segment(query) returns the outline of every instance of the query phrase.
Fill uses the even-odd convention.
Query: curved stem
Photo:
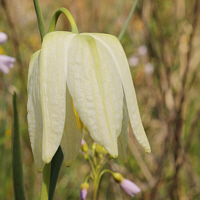
[[[99,175],[99,182],[101,178],[104,173],[109,173],[113,175],[113,172],[111,170],[107,169],[103,170]]]
[[[48,200],[49,192],[50,179],[51,167],[51,163],[47,164],[44,166],[43,172],[42,187],[40,200]]]
[[[85,181],[87,183],[89,179],[93,180],[93,179],[89,174],[85,179],[84,183]]]
[[[40,7],[39,2],[39,0],[33,0],[36,13],[37,17],[38,24],[40,32],[41,37],[41,41],[43,41],[43,38],[46,34],[46,30],[43,18]]]
[[[54,14],[51,20],[51,22],[49,28],[49,32],[53,32],[55,29],[55,28],[58,18],[62,13],[65,14],[65,15],[68,19],[70,23],[71,27],[73,33],[77,33],[78,35],[79,31],[78,33],[78,29],[74,20],[70,12],[65,8],[59,8]]]
[[[138,2],[138,0],[135,0],[135,1],[130,12],[128,17],[120,33],[118,37],[118,38],[121,42],[121,40],[125,32],[130,20],[133,13],[135,9]]]

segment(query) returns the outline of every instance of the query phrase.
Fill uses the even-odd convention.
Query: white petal
[[[119,155],[124,162],[128,161],[127,160],[127,153],[126,155],[127,144],[129,136],[129,120],[127,106],[125,98],[124,99],[123,112],[123,116],[122,127],[120,135],[118,138],[118,145]]]
[[[41,100],[43,119],[43,158],[44,162],[49,163],[54,155],[60,144],[64,130],[65,121],[66,105],[66,79],[68,52],[69,48],[69,44],[71,40],[75,34],[68,32],[54,32],[47,34],[44,38],[41,53],[40,63],[41,65]]]
[[[88,34],[91,35],[97,41],[98,41],[109,51],[112,56],[114,63],[115,61],[116,70],[118,70],[119,75],[120,75],[123,86],[126,99],[129,116],[133,131],[138,141],[145,150],[147,152],[151,152],[150,146],[147,138],[142,124],[138,106],[135,91],[133,84],[131,75],[127,59],[123,49],[118,39],[115,37],[111,35],[103,34]]]
[[[39,63],[40,55],[40,51],[38,51],[32,55],[29,67],[28,80],[28,101],[27,106],[28,114],[27,119],[28,117],[28,123],[31,145],[33,153],[35,164],[38,171],[42,171],[43,169],[44,164],[42,160],[42,131],[43,127],[42,120],[41,106],[40,101],[40,68]]]
[[[67,166],[69,166],[77,156],[79,152],[81,145],[81,143],[82,135],[77,126],[75,117],[73,109],[73,105],[71,96],[69,93],[68,88],[66,91],[66,114],[65,127],[63,135],[61,142],[61,146],[64,156],[64,161]]]
[[[122,88],[118,74],[110,67],[114,64],[107,51],[103,51],[102,49],[97,47],[93,38],[86,35],[77,35],[71,44],[69,55],[67,78],[68,87],[74,101],[74,105],[83,123],[88,129],[93,140],[100,144],[102,146],[114,157],[118,156],[117,142],[117,138],[120,134],[122,121],[123,95]]]

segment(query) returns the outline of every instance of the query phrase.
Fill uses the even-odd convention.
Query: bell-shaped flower
[[[123,49],[118,39],[112,35],[104,34],[88,33],[76,34],[69,32],[58,31],[49,33],[44,37],[41,50],[38,51],[32,56],[29,68],[28,89],[28,121],[31,144],[36,165],[38,170],[42,170],[43,162],[49,163],[60,145],[64,155],[65,163],[68,165],[75,159],[81,146],[81,140],[82,136],[77,127],[87,129],[93,140],[105,148],[111,156],[116,157],[119,155],[126,161],[126,150],[129,131],[129,119],[134,133],[138,141],[146,152],[150,152],[150,148],[141,120],[138,107],[134,88],[128,62]]]
[[[87,196],[87,192],[89,187],[89,184],[86,182],[81,185],[80,198],[81,200],[85,200]]]
[[[131,181],[127,179],[124,179],[120,184],[120,185],[122,188],[129,196],[134,197],[135,195],[136,194],[140,192],[141,191],[139,187],[134,183]]]
[[[119,183],[122,188],[129,196],[134,197],[134,195],[140,192],[141,191],[139,187],[136,184],[129,180],[124,178],[122,175],[123,174],[117,173],[112,172],[114,173],[112,173],[114,180],[115,178],[115,181]]]
[[[9,70],[9,68],[13,68],[13,65],[15,61],[15,58],[5,55],[0,55],[0,71],[1,71],[6,74],[8,74]]]

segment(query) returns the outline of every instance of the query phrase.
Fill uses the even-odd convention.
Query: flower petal
[[[75,34],[68,32],[53,32],[48,34],[44,38],[43,43],[41,51],[41,57],[40,61],[41,67],[41,100],[43,119],[43,158],[44,162],[49,163],[51,160],[60,144],[64,130],[66,109],[66,80],[68,52],[69,48],[69,44],[71,40]]]
[[[4,44],[7,40],[7,38],[8,38],[6,33],[2,32],[0,32],[0,44]]]
[[[122,128],[121,131],[120,136],[118,138],[118,145],[119,155],[124,162],[128,161],[127,160],[127,153],[126,155],[127,144],[129,136],[129,120],[127,106],[126,101],[124,96],[123,114]]]
[[[111,35],[103,34],[93,34],[88,33],[88,35],[91,35],[95,40],[97,44],[98,45],[97,41],[103,45],[110,53],[111,54],[117,70],[121,78],[126,99],[129,116],[133,131],[138,141],[145,150],[145,151],[150,153],[151,151],[149,143],[147,138],[142,124],[138,106],[134,87],[127,59],[123,49],[118,39],[115,37]]]
[[[40,54],[40,50],[38,51],[32,55],[29,67],[28,80],[28,101],[27,106],[28,114],[27,119],[28,117],[28,123],[31,145],[33,153],[35,164],[38,171],[42,171],[43,169],[44,164],[42,160],[42,131],[43,127],[42,120],[42,116],[40,100],[40,68],[39,64]]]
[[[66,112],[65,127],[63,135],[61,142],[61,146],[64,156],[65,163],[68,167],[73,161],[77,156],[79,152],[81,145],[82,135],[77,126],[75,117],[73,109],[73,104],[71,95],[69,93],[68,88],[66,91]]]
[[[74,105],[83,123],[87,128],[93,140],[100,144],[102,146],[114,157],[118,156],[117,142],[117,138],[121,132],[122,120],[123,96],[123,92],[121,82],[118,73],[110,66],[114,64],[109,54],[96,46],[95,40],[89,36],[80,34],[73,38],[73,42],[71,44],[69,55],[67,78],[67,82],[69,90],[74,102]]]

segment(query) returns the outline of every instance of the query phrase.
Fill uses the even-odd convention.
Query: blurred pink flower
[[[87,194],[87,190],[86,189],[82,189],[80,193],[80,199],[82,200],[86,199]]]
[[[81,141],[81,146],[86,144],[85,140],[83,138]]]
[[[7,40],[7,36],[4,32],[0,32],[0,44],[2,44],[6,42]]]
[[[134,55],[132,55],[128,60],[130,66],[134,67],[138,65],[139,61],[138,57]]]
[[[14,61],[15,63],[15,58],[8,56],[4,55],[0,55],[0,71],[1,71],[6,74],[9,72],[9,68],[12,68],[13,66]]]
[[[138,49],[138,54],[142,56],[146,55],[147,51],[147,47],[145,45],[141,45]]]
[[[154,70],[154,68],[153,64],[149,63],[145,64],[144,68],[145,66],[145,73],[148,74],[153,74]]]
[[[84,182],[81,186],[80,198],[81,200],[85,200],[87,195],[87,191],[89,187],[89,184],[86,182]]]
[[[125,180],[121,181],[120,185],[125,192],[130,196],[133,197],[133,196],[141,191],[139,187],[134,183],[127,179],[123,179]]]

